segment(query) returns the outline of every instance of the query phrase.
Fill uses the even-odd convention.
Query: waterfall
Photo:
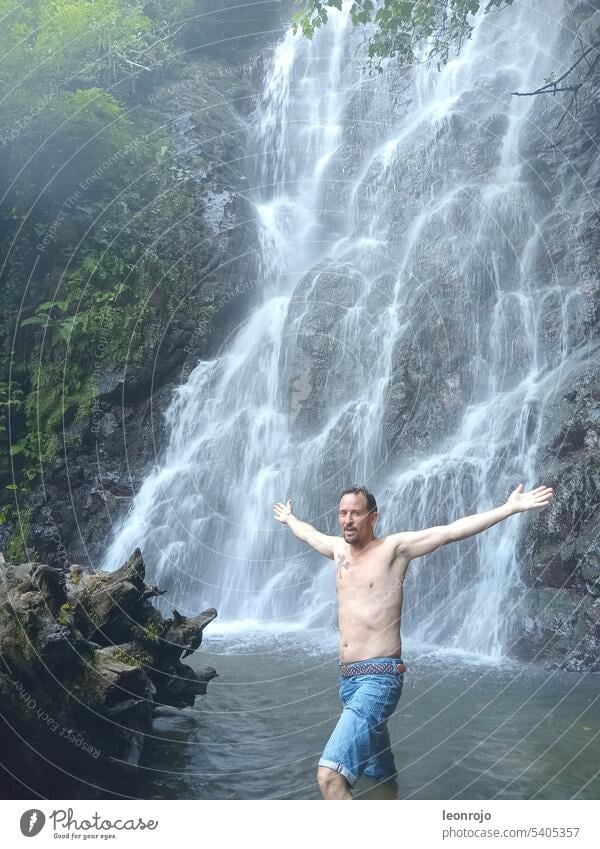
[[[528,489],[542,482],[536,461],[540,413],[558,372],[570,367],[583,343],[570,316],[577,307],[577,289],[539,273],[544,221],[553,213],[542,193],[532,188],[531,166],[519,151],[536,98],[512,98],[510,91],[531,88],[563,66],[555,53],[564,3],[555,0],[514,6],[476,19],[472,37],[441,72],[421,64],[407,70],[386,59],[382,74],[367,73],[364,31],[351,27],[347,2],[309,42],[289,30],[274,51],[248,139],[249,197],[256,210],[260,256],[257,303],[213,360],[201,361],[177,391],[167,412],[169,442],[160,463],[145,480],[106,554],[102,568],[116,569],[139,544],[153,579],[168,590],[167,603],[189,613],[204,603],[220,610],[214,627],[282,629],[325,626],[336,613],[332,564],[307,548],[272,517],[272,504],[291,496],[297,516],[335,534],[339,489],[357,482],[368,484],[379,500],[378,535],[440,524],[499,505],[521,480]],[[497,660],[506,652],[511,610],[521,588],[515,550],[522,518],[515,516],[479,535],[412,562],[405,585],[403,636],[434,650],[466,651]],[[543,331],[549,318],[563,323],[553,342]]]

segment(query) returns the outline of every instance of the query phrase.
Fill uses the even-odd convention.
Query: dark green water
[[[407,665],[401,699],[389,726],[398,771],[399,799],[596,799],[600,797],[600,676],[560,672],[527,665],[506,664],[499,667],[451,655],[416,653],[405,643],[404,659]],[[269,798],[320,799],[315,777],[317,760],[342,708],[338,700],[337,655],[331,638],[297,633],[274,637],[207,637],[195,659],[198,667],[213,665],[220,675],[210,684],[207,696],[197,700],[195,709],[160,715],[154,726],[155,739],[147,742],[141,781],[134,796],[141,798]],[[372,787],[364,779],[357,788],[359,794]]]

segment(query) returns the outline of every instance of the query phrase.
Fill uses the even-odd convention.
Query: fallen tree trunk
[[[163,592],[146,583],[144,561],[137,548],[127,562],[114,573],[97,572],[73,564],[67,572],[41,564],[7,564],[0,555],[3,601],[0,607],[0,692],[3,739],[11,732],[25,743],[25,761],[28,751],[51,761],[53,767],[79,775],[97,774],[106,768],[114,769],[116,765],[138,766],[143,749],[144,736],[150,732],[155,708],[164,704],[179,708],[193,705],[196,697],[205,694],[208,682],[218,674],[212,667],[198,672],[181,662],[201,645],[203,629],[218,615],[212,607],[190,619],[173,610],[173,618],[164,618],[150,601]]]

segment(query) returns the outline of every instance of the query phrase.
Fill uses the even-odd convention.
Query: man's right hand
[[[274,518],[287,525],[295,536],[308,544],[320,553],[331,559],[335,559],[335,546],[338,538],[326,535],[320,532],[308,523],[300,520],[292,513],[292,506],[291,499],[288,499],[286,504],[281,503],[277,503],[273,505],[274,514]]]
[[[291,501],[292,500],[288,499],[286,504],[280,503],[276,503],[273,508],[274,512],[274,518],[283,523],[287,524],[289,517],[292,516]]]

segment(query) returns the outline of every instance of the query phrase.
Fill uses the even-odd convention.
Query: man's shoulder
[[[391,548],[396,548],[403,537],[403,533],[393,533],[380,538],[385,546]]]
[[[342,536],[331,536],[330,538],[335,555],[341,554],[345,549],[345,542]]]

